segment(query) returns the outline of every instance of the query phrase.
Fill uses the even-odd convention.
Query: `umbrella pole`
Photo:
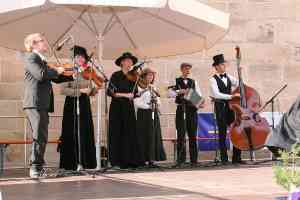
[[[101,93],[100,91],[97,95],[97,125],[96,142],[96,156],[97,166],[97,170],[101,170],[103,166],[102,167],[101,160]],[[101,33],[100,32],[97,38],[98,42],[98,55],[99,61],[101,64],[103,52],[103,39],[101,35]]]

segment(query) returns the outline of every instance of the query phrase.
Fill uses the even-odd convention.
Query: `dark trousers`
[[[31,109],[25,109],[26,114],[29,120],[32,131],[32,136],[33,140],[32,144],[31,161],[31,166],[37,169],[41,168],[45,162],[44,159],[44,154],[46,149],[46,145],[48,141],[48,130],[49,118],[48,111],[43,110]]]
[[[187,132],[189,140],[189,150],[191,163],[196,163],[198,158],[197,139],[197,111],[194,107],[190,106],[185,106],[179,105],[177,107],[176,114],[176,118],[177,140],[177,163],[182,163],[186,161],[186,141],[185,143],[186,132]],[[184,110],[185,108],[185,113],[186,119],[184,119]]]
[[[215,111],[217,124],[218,128],[219,142],[219,148],[222,162],[227,162],[228,160],[227,150],[226,143],[227,131],[227,127],[233,122],[234,118],[234,114],[229,108],[229,106],[227,102],[223,102],[219,103],[215,103]],[[233,149],[232,162],[237,162],[241,161],[241,150],[240,150],[233,146]]]

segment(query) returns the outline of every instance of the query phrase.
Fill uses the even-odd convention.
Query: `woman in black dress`
[[[61,93],[66,96],[65,101],[63,114],[62,129],[60,139],[61,143],[59,144],[58,149],[60,153],[60,168],[68,170],[76,170],[79,164],[84,168],[85,169],[92,169],[96,167],[96,155],[94,137],[94,129],[91,109],[89,96],[94,95],[98,89],[93,86],[92,80],[84,80],[79,73],[77,77],[78,81],[69,82],[62,84]],[[85,64],[88,59],[88,56],[85,48],[79,46],[75,46],[71,49],[74,51],[74,58],[77,65],[82,66]],[[77,98],[79,95],[80,127],[80,134],[81,162],[79,163],[78,144],[77,122],[76,105]]]
[[[158,106],[160,103],[159,95],[156,88],[153,84],[155,76],[155,72],[149,68],[145,68],[142,72],[140,76],[141,78],[139,83],[138,92],[139,97],[135,98],[134,102],[137,109],[137,133],[139,141],[140,147],[141,145],[144,160],[148,162],[148,167],[156,167],[153,161],[162,161],[166,160],[166,155],[164,149],[162,140],[161,131],[160,120],[158,110]]]
[[[134,87],[135,83],[129,80],[126,75],[133,65],[137,63],[138,59],[130,53],[124,53],[122,56],[115,60],[115,64],[121,68],[121,70],[117,71],[112,74],[107,92],[110,97],[112,98],[110,106],[109,115],[109,130],[108,143],[109,159],[110,163],[113,167],[117,166],[121,168],[134,168],[143,165],[143,160],[141,156],[141,151],[137,141],[136,132],[136,122],[134,106],[133,99],[135,94]]]

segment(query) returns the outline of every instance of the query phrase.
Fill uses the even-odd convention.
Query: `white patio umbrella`
[[[113,59],[120,55],[123,51],[130,51],[139,56],[150,58],[192,53],[211,47],[221,38],[225,35],[229,25],[229,14],[219,11],[195,0],[98,0],[13,0],[0,2],[0,46],[18,50],[23,50],[23,40],[26,35],[33,32],[44,32],[52,45],[57,44],[63,38],[65,34],[69,34],[73,36],[77,44],[90,48],[95,47],[97,43],[95,38],[103,39],[103,59]]]
[[[197,52],[212,46],[227,33],[229,25],[229,14],[210,7],[197,0],[84,0],[10,0],[0,2],[0,46],[16,50],[24,50],[23,41],[25,36],[30,33],[37,32],[44,32],[52,47],[56,45],[68,35],[72,35],[76,44],[83,46],[89,49],[97,46],[99,51],[98,59],[114,59],[125,51],[130,51],[142,58],[149,58],[170,56]],[[96,144],[98,150],[97,155],[100,156],[100,104],[100,97],[98,94],[98,110],[97,114],[98,118],[97,122],[98,132]],[[69,56],[70,52],[66,49],[60,53],[65,56]],[[100,159],[98,159],[98,169],[100,164]]]

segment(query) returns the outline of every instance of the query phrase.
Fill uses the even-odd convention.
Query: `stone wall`
[[[154,60],[148,65],[158,70],[157,83],[163,95],[166,93],[166,87],[172,84],[175,78],[179,73],[179,66],[181,62],[189,62],[193,64],[193,77],[199,82],[201,89],[205,96],[209,95],[209,84],[208,79],[213,74],[213,70],[211,66],[212,60],[212,56],[219,53],[224,53],[226,58],[230,61],[229,73],[236,75],[236,70],[234,57],[235,53],[234,48],[237,44],[241,47],[242,55],[243,76],[246,83],[251,86],[257,89],[260,94],[263,102],[270,98],[283,84],[288,83],[288,88],[276,99],[276,111],[286,111],[298,95],[300,86],[299,76],[300,74],[300,25],[300,15],[298,11],[300,8],[300,1],[294,0],[201,0],[211,6],[231,13],[230,29],[227,34],[222,40],[209,50],[199,53],[185,56]],[[0,116],[23,116],[21,100],[23,89],[23,68],[21,58],[16,52],[5,49],[0,49]],[[29,128],[22,118],[0,118],[0,139],[22,139],[25,127]],[[174,115],[175,109],[175,105],[172,99],[162,98],[162,105],[161,110],[163,114],[161,120],[164,138],[175,138],[175,133]],[[8,148],[8,153],[6,159],[9,160],[8,166],[18,166],[23,165],[23,161],[24,145],[13,145]],[[50,139],[55,139],[59,136],[61,125],[61,117],[52,117],[50,125]],[[64,97],[59,94],[59,87],[55,86],[56,98],[54,115],[62,115]],[[49,145],[47,153],[47,161],[56,165],[58,156],[55,152],[55,146]],[[112,61],[104,61],[105,72],[109,75],[118,68],[114,66]],[[165,145],[168,151],[169,158],[172,159],[172,145],[166,141]],[[104,138],[105,129],[103,117],[102,116],[101,127],[101,134]],[[102,92],[101,99],[102,109],[102,115],[104,115],[104,96]],[[202,111],[206,112],[212,109],[208,100],[206,107]],[[96,102],[94,98],[92,102],[94,113],[96,110]],[[271,107],[267,107],[268,112]]]

